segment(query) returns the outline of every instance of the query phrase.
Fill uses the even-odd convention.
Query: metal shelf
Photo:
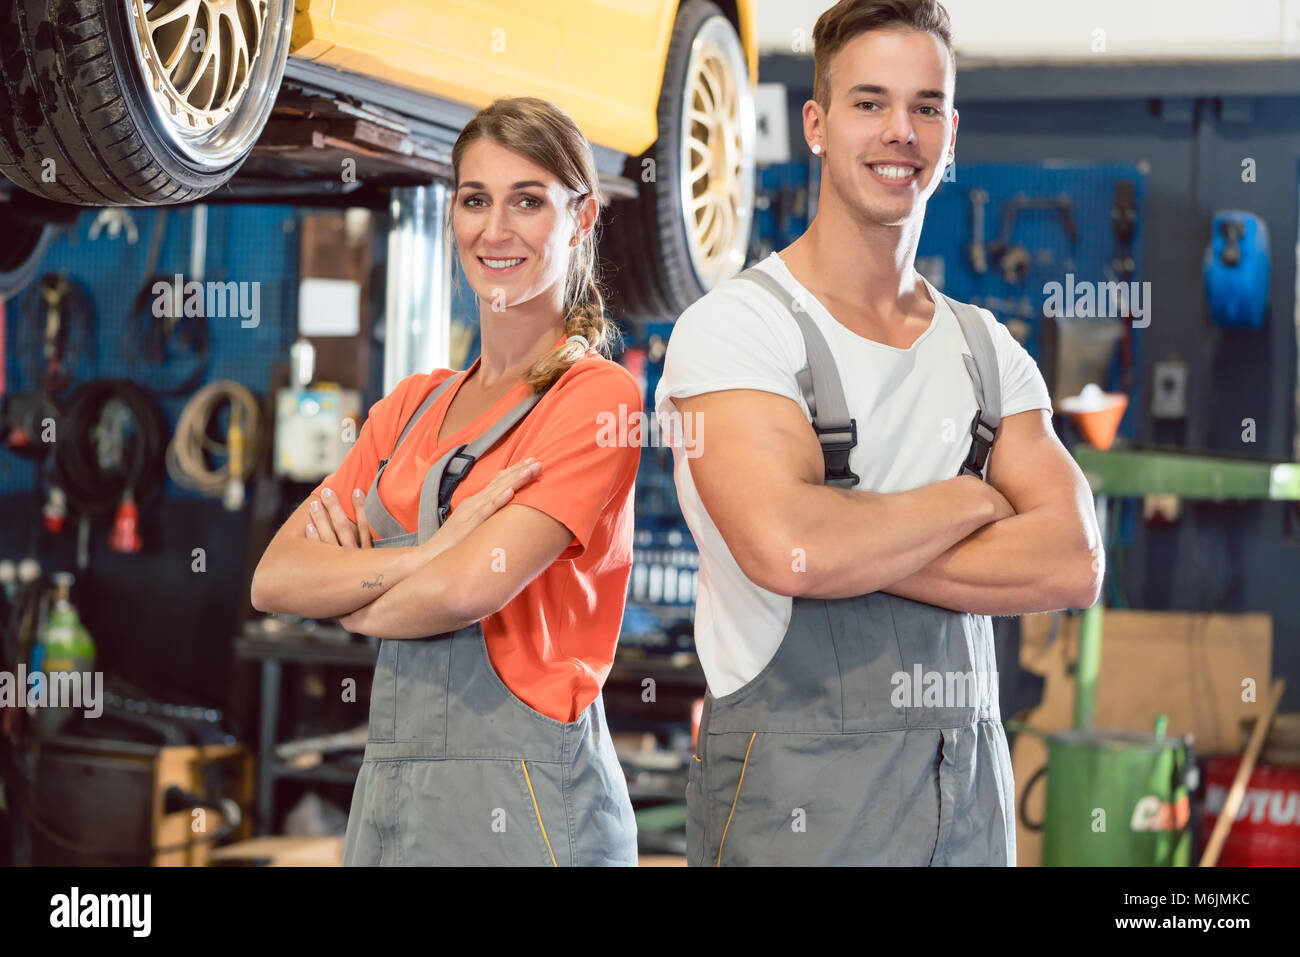
[[[312,768],[295,768],[278,760],[274,754],[276,732],[280,709],[280,697],[283,663],[357,665],[373,667],[377,656],[377,643],[355,641],[345,629],[330,626],[310,628],[293,626],[268,631],[257,620],[246,623],[242,635],[235,642],[235,658],[260,662],[261,676],[258,745],[257,828],[259,837],[270,834],[275,782],[281,778],[347,784],[355,782],[357,770],[326,763]]]
[[[1081,443],[1072,451],[1094,494],[1115,497],[1139,497],[1154,493],[1172,494],[1191,500],[1214,501],[1253,499],[1300,500],[1300,464],[1243,457],[1199,455],[1180,451],[1118,447],[1103,452]]]
[[[284,778],[346,784],[354,784],[360,768],[359,762],[354,768],[343,764],[326,762],[310,768],[297,768],[279,761],[273,761],[263,772],[276,779]]]

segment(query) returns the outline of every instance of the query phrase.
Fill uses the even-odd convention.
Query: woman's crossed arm
[[[565,525],[541,511],[526,505],[510,504],[493,514],[459,543],[437,554],[385,593],[350,615],[340,618],[340,623],[351,632],[393,639],[418,638],[447,633],[477,622],[501,609],[560,556],[575,537]]]
[[[302,503],[272,539],[254,573],[249,600],[257,611],[296,614],[306,618],[328,618],[348,615],[372,603],[444,551],[457,545],[510,500],[514,492],[540,475],[540,463],[529,459],[501,471],[482,491],[466,499],[428,541],[418,546],[374,548],[365,518],[363,498],[354,500],[358,524],[353,524],[334,495],[326,495],[323,502],[312,496]]]

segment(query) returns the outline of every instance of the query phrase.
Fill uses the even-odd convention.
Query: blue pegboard
[[[1046,282],[1063,282],[1067,270],[1079,281],[1110,282],[1118,280],[1112,265],[1119,251],[1111,214],[1118,182],[1133,181],[1138,219],[1128,252],[1136,264],[1129,282],[1141,282],[1145,175],[1133,164],[977,164],[956,166],[953,181],[941,183],[929,202],[917,255],[919,261],[935,257],[942,260],[942,284],[927,272],[927,276],[954,299],[988,306],[1000,320],[1025,319],[1030,331],[1024,347],[1041,365],[1041,311],[1045,298],[1043,287]],[[973,235],[970,191],[978,186],[988,194],[984,238],[987,244],[1001,232],[1001,211],[1005,202],[1018,194],[1040,198],[1068,195],[1073,207],[1078,242],[1070,244],[1058,214],[1047,210],[1022,211],[1017,218],[1011,240],[1035,252],[1043,249],[1052,259],[1049,265],[1033,265],[1022,284],[1009,284],[993,265],[982,275],[974,273],[966,249]],[[1129,403],[1118,433],[1133,442],[1136,437],[1143,383],[1139,374],[1141,329],[1133,330],[1132,386]],[[990,300],[1026,301],[1031,315],[1022,315],[986,302]],[[1105,388],[1120,391],[1118,348]]]
[[[189,280],[193,207],[134,209],[128,211],[138,230],[138,242],[129,244],[124,232],[111,239],[105,229],[93,243],[88,235],[99,210],[85,211],[70,230],[51,246],[34,283],[6,303],[6,390],[11,393],[33,389],[34,384],[23,379],[24,359],[16,353],[18,326],[27,309],[29,297],[39,297],[39,277],[52,272],[66,274],[87,289],[93,309],[93,354],[75,370],[75,383],[60,398],[66,401],[76,386],[93,378],[117,377],[130,379],[149,389],[148,369],[131,370],[123,340],[141,327],[129,318],[144,283],[153,228],[165,211],[166,223],[156,272]],[[269,390],[272,363],[286,358],[297,329],[298,210],[287,206],[208,206],[205,280],[259,283],[259,323],[254,327],[243,327],[240,317],[208,318],[212,362],[202,384],[223,378],[240,382],[263,399]],[[0,493],[30,492],[36,483],[36,463],[0,449]],[[188,396],[159,396],[170,433]],[[168,477],[162,494],[169,499],[202,499],[201,494],[179,487]]]

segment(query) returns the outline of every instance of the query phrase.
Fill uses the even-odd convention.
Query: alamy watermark
[[[702,416],[698,413],[670,411],[649,415],[641,411],[630,413],[626,404],[620,403],[617,414],[608,410],[600,412],[596,418],[598,447],[657,447],[682,448],[689,459],[702,455],[703,425]]]
[[[1133,318],[1132,327],[1140,329],[1149,326],[1151,306],[1151,282],[1095,282],[1087,280],[1076,282],[1073,273],[1066,273],[1065,283],[1049,282],[1043,286],[1044,301],[1043,312],[1046,317],[1073,318]]]
[[[86,718],[98,718],[103,712],[103,672],[54,671],[49,673],[40,671],[28,672],[25,665],[20,664],[16,673],[0,670],[0,708],[19,707],[69,708],[82,709]]]
[[[148,937],[151,932],[151,893],[82,893],[78,886],[72,886],[67,894],[57,894],[51,897],[49,923],[52,928],[119,928],[131,930],[134,937]]]
[[[172,317],[241,318],[241,328],[256,328],[260,322],[260,282],[185,281],[179,272],[171,283],[161,279],[154,283],[151,290],[154,295],[152,313],[155,318]]]
[[[889,700],[894,708],[917,707],[949,708],[980,707],[992,700],[992,689],[997,686],[998,672],[924,671],[920,664],[914,664],[912,671],[896,671],[891,676],[892,693]]]

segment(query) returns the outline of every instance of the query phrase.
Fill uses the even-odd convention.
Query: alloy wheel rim
[[[279,85],[292,22],[292,9],[287,0],[126,0],[130,16],[129,29],[157,128],[177,150],[201,167],[216,168],[235,162],[254,142],[273,104]]]
[[[691,260],[697,275],[706,289],[736,273],[744,263],[752,217],[754,128],[753,96],[746,77],[744,53],[724,17],[708,19],[695,38],[688,63],[681,131],[681,202]]]

